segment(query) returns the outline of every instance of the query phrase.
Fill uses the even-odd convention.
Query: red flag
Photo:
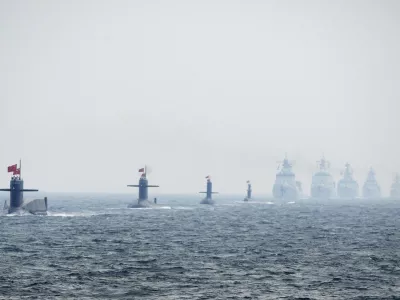
[[[8,172],[15,172],[17,169],[17,164],[9,166],[8,167]]]
[[[15,171],[14,169],[13,175],[20,175],[20,169],[16,169]]]
[[[141,168],[141,170],[140,168],[138,172],[144,172],[145,171],[144,168]]]
[[[204,178],[208,179],[211,178],[209,177],[211,176],[208,176]]]

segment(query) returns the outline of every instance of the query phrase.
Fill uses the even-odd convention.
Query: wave
[[[48,211],[47,214],[47,216],[54,217],[88,217],[97,215],[102,214],[106,214],[104,213],[86,212],[56,212]]]
[[[153,206],[149,207],[130,207],[126,209],[142,210],[149,210],[166,209],[172,209],[172,207],[168,206]]]
[[[176,206],[178,207],[173,207],[174,210],[193,210],[196,208],[192,207],[188,207],[180,206]]]

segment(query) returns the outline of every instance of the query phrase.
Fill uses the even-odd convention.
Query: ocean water
[[[159,196],[159,207],[151,209],[126,209],[133,195],[93,194],[49,194],[49,216],[0,216],[0,299],[237,299],[400,299],[400,201],[386,200],[314,202],[310,201],[284,203],[266,200],[244,203],[241,197],[215,197],[217,206],[200,205],[200,196]]]

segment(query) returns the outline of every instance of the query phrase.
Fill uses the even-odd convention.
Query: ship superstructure
[[[366,198],[380,198],[381,196],[381,190],[379,185],[376,179],[375,172],[372,167],[371,167],[368,173],[367,178],[363,186],[363,197]]]
[[[6,201],[4,205],[4,210],[7,210],[8,213],[16,213],[25,212],[37,215],[47,215],[47,196],[43,199],[39,199],[29,200],[24,199],[23,192],[37,192],[37,189],[24,189],[24,182],[22,178],[22,166],[20,160],[20,165],[18,169],[17,164],[8,167],[8,173],[12,172],[13,174],[10,181],[10,189],[0,189],[0,191],[5,191],[10,192],[10,196],[9,201]]]
[[[208,176],[205,178],[207,179],[206,186],[206,192],[198,192],[201,193],[205,193],[206,195],[207,196],[203,199],[202,199],[200,203],[203,204],[208,204],[212,205],[216,203],[215,202],[212,198],[212,194],[218,194],[218,192],[213,192],[212,189],[212,185],[211,178],[212,177]]]
[[[359,193],[359,186],[356,180],[354,179],[353,174],[353,169],[352,169],[350,164],[346,163],[344,172],[343,173],[343,178],[338,181],[337,189],[338,197],[343,198],[353,198],[358,197]]]
[[[139,184],[137,185],[126,185],[129,187],[135,187],[139,188],[139,194],[137,202],[132,203],[127,207],[132,208],[145,208],[149,207],[153,205],[148,199],[148,188],[155,187],[160,187],[157,185],[150,185],[148,184],[147,173],[147,168],[145,167],[140,169],[139,168],[139,173],[142,173],[139,180]],[[156,203],[156,201],[153,202]]]
[[[312,178],[311,191],[311,198],[322,199],[327,199],[331,198],[335,196],[335,183],[333,177],[329,171],[330,164],[323,156],[320,161],[317,161],[318,165],[318,171],[314,174]]]
[[[390,194],[392,198],[399,198],[400,200],[400,174],[398,173],[396,173],[394,179],[393,184],[392,182]]]
[[[276,174],[276,178],[273,187],[273,197],[277,199],[291,200],[295,200],[299,198],[299,194],[300,192],[299,188],[301,188],[301,183],[295,180],[295,174],[292,170],[293,162],[288,160],[287,156],[285,156],[284,160],[279,162],[278,168],[279,172]]]

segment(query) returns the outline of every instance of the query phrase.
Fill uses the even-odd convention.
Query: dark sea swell
[[[160,196],[160,209],[124,209],[132,197],[125,195],[59,195],[51,197],[50,216],[0,216],[0,299],[53,299],[57,298],[88,299],[319,299],[400,299],[400,201],[379,200],[373,201],[314,203],[243,203],[238,199],[219,199],[214,207],[198,204],[201,199],[191,196]]]

